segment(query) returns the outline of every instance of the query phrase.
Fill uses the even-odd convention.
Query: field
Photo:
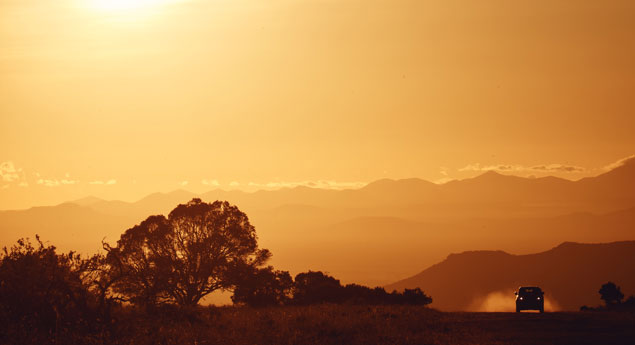
[[[304,307],[294,306],[260,309],[233,307],[203,307],[185,312],[176,310],[157,312],[147,316],[131,310],[122,310],[117,313],[117,319],[110,333],[77,335],[71,332],[57,337],[59,343],[106,344],[635,344],[635,313],[590,312],[524,313],[446,313],[423,307],[409,306],[356,306],[322,305]]]

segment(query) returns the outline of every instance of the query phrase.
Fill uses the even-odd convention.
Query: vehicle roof
[[[528,289],[537,290],[541,290],[541,288],[536,286],[523,286],[518,288],[520,289],[518,290],[524,290]]]

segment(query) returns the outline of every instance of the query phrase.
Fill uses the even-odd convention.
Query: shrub
[[[5,328],[0,333],[9,339],[13,338],[20,339],[26,333],[35,333],[35,339],[39,336],[44,338],[70,332],[89,332],[99,328],[101,312],[100,314],[98,299],[91,291],[90,270],[89,260],[85,260],[75,253],[57,254],[55,246],[47,246],[36,236],[38,244],[35,248],[28,239],[21,239],[10,250],[5,247],[0,260],[0,319],[0,327]]]

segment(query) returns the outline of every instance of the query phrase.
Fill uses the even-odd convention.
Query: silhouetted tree
[[[111,314],[113,307],[119,304],[120,299],[112,294],[111,288],[121,277],[115,274],[115,271],[111,270],[104,255],[100,254],[96,254],[82,261],[82,278],[87,287],[96,299],[97,303],[97,310],[99,313],[99,317],[104,323],[108,324],[111,320]]]
[[[427,305],[432,303],[432,298],[426,295],[419,287],[412,289],[405,289],[403,293],[403,303],[410,305]]]
[[[236,285],[232,298],[232,300],[235,304],[239,304],[243,303],[253,307],[260,307],[287,304],[291,296],[293,285],[293,281],[288,271],[274,271],[272,266],[261,269],[251,269],[247,271]]]
[[[601,289],[598,291],[601,296],[601,299],[605,301],[607,307],[610,307],[620,303],[624,297],[623,293],[621,291],[620,287],[616,286],[613,282],[607,282],[606,284],[602,285]]]
[[[10,338],[19,339],[23,337],[37,339],[38,335],[55,336],[59,334],[94,329],[98,325],[100,314],[96,296],[90,291],[93,284],[90,266],[91,259],[85,260],[73,252],[66,254],[57,254],[55,246],[47,246],[36,236],[38,246],[34,247],[28,239],[21,239],[10,250],[5,247],[0,258],[0,333]]]
[[[293,302],[296,304],[304,305],[324,303],[335,303],[342,302],[344,298],[343,287],[341,286],[340,281],[319,271],[318,272],[310,271],[296,275],[294,285]]]
[[[353,304],[388,304],[387,298],[388,294],[386,292],[383,288],[379,287],[372,289],[368,287],[356,284],[348,284],[343,288],[344,299],[346,303]]]
[[[166,303],[174,303],[184,306],[197,304],[203,297],[216,290],[233,288],[238,280],[240,272],[244,272],[250,267],[259,267],[267,261],[270,256],[269,250],[258,248],[255,229],[250,223],[246,214],[227,202],[204,203],[199,199],[194,199],[186,204],[179,205],[167,216],[151,216],[140,224],[126,231],[114,247],[105,244],[105,248],[108,252],[106,259],[113,282],[112,286],[119,298],[135,303],[147,306]]]
[[[293,304],[306,305],[325,303],[334,303],[384,305],[404,304],[411,305],[427,305],[432,302],[432,298],[428,296],[419,288],[411,289],[407,289],[402,293],[395,291],[389,294],[381,287],[372,288],[356,284],[341,285],[339,280],[320,272],[308,271],[310,272],[301,273],[296,276],[294,284]]]

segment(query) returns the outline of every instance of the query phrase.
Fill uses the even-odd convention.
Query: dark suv
[[[516,293],[515,291],[516,299],[516,312],[520,312],[522,310],[539,310],[542,314],[544,311],[544,292],[538,287],[520,287]]]

